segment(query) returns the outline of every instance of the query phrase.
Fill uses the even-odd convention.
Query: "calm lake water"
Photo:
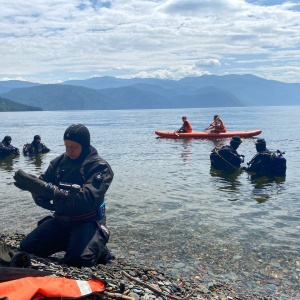
[[[49,162],[64,151],[63,133],[71,123],[84,123],[91,131],[91,141],[101,156],[109,162],[115,174],[114,180],[107,194],[108,225],[111,230],[111,247],[118,255],[139,257],[154,264],[164,264],[171,273],[183,276],[203,276],[208,274],[215,279],[227,279],[242,287],[254,288],[261,292],[268,292],[281,299],[291,299],[299,296],[300,262],[299,253],[300,245],[299,232],[300,210],[299,201],[300,155],[299,135],[295,130],[300,127],[300,106],[292,107],[265,107],[152,110],[105,111],[16,112],[0,113],[1,139],[6,135],[12,135],[12,144],[21,149],[24,143],[31,142],[35,134],[41,135],[42,141],[53,151],[35,159],[21,156],[0,161],[0,232],[14,232],[27,233],[35,227],[37,221],[49,213],[35,205],[29,193],[17,189],[13,184],[13,173],[20,168],[37,176],[47,169]],[[175,130],[181,126],[181,117],[186,114],[195,130],[201,131],[209,124],[216,113],[221,115],[228,130],[240,130],[263,129],[261,137],[266,138],[268,149],[285,151],[287,162],[286,178],[267,179],[263,178],[252,180],[247,173],[242,171],[230,176],[217,174],[210,169],[209,155],[212,147],[230,143],[230,139],[216,140],[174,140],[155,137],[154,130]],[[245,155],[245,166],[255,153],[254,138],[244,139],[237,152]]]

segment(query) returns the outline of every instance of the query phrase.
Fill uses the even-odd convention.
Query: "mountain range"
[[[210,75],[205,75],[197,77],[187,77],[180,80],[168,80],[148,78],[142,78],[124,79],[112,77],[96,77],[84,80],[71,80],[58,84],[42,84],[17,80],[5,81],[0,81],[0,96],[17,103],[45,110],[91,110],[126,109],[190,108],[209,107],[267,106],[294,105],[300,105],[300,83],[288,83],[272,80],[268,80],[252,75],[226,75],[222,76]]]

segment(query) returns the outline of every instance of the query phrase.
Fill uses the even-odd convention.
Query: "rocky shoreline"
[[[123,257],[117,257],[112,261],[106,265],[99,265],[89,268],[77,268],[59,264],[59,255],[45,259],[34,256],[31,256],[31,268],[37,270],[52,272],[55,276],[81,280],[88,280],[95,276],[107,283],[107,287],[106,291],[116,296],[112,297],[117,299],[117,295],[126,296],[136,300],[173,299],[210,300],[208,299],[221,300],[272,300],[277,299],[267,295],[257,294],[251,291],[234,287],[228,281],[217,281],[209,278],[199,270],[199,275],[187,277],[173,276],[167,272],[163,265],[159,266],[152,266],[126,259]],[[0,234],[0,240],[4,241],[14,249],[17,249],[20,241],[24,238],[23,234],[14,233],[16,234]]]

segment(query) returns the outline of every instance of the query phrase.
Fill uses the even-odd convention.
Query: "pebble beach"
[[[113,298],[117,298],[123,295],[131,298],[137,300],[172,299],[176,300],[184,299],[199,300],[203,299],[226,300],[264,300],[279,299],[261,291],[259,293],[252,291],[244,286],[239,287],[226,280],[218,280],[211,278],[208,272],[199,266],[197,274],[187,276],[184,271],[180,276],[180,272],[175,276],[171,270],[167,269],[163,262],[157,266],[149,259],[142,260],[143,254],[138,251],[131,251],[130,257],[125,257],[115,249],[115,252],[112,244],[110,249],[116,258],[106,265],[99,265],[89,268],[78,268],[60,264],[61,253],[47,259],[31,256],[31,268],[37,270],[53,272],[53,276],[62,277],[79,280],[89,280],[95,276],[107,283],[106,291],[111,294]],[[5,242],[14,249],[18,249],[20,241],[24,238],[23,234],[13,233],[15,234],[0,234],[0,240]],[[174,265],[177,269],[184,268],[184,264],[178,263]],[[94,296],[87,299],[101,299]]]

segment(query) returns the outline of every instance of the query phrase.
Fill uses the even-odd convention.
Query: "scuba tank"
[[[217,169],[219,169],[219,166],[220,158],[217,153],[218,149],[219,150],[218,148],[215,148],[212,150],[211,151],[210,157],[211,165],[212,166]]]
[[[286,174],[286,158],[282,155],[286,153],[279,150],[278,150],[272,154],[271,165],[271,172],[273,176],[285,176]]]

